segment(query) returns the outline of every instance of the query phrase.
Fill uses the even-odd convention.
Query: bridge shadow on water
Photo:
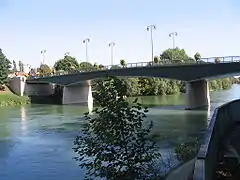
[[[51,95],[47,96],[36,96],[32,95],[34,96],[29,96],[31,103],[32,104],[51,104],[60,105],[62,102],[62,98],[58,96]]]

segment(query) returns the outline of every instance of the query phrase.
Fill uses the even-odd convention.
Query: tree
[[[197,52],[194,56],[194,58],[196,61],[200,61],[201,59],[201,57],[200,53]]]
[[[156,158],[160,156],[160,155],[154,142],[147,140],[146,136],[149,134],[153,125],[152,122],[145,128],[142,124],[146,117],[145,112],[148,112],[147,108],[143,108],[142,105],[138,104],[136,99],[131,106],[124,98],[127,92],[125,83],[119,79],[113,77],[109,77],[104,81],[99,81],[99,83],[95,98],[101,109],[96,109],[93,111],[94,115],[90,116],[87,112],[86,117],[86,122],[83,127],[81,135],[78,136],[74,142],[75,146],[74,149],[78,156],[75,159],[80,162],[79,166],[86,168],[86,178],[104,177],[109,180],[118,180],[151,179],[156,175],[151,165]]]
[[[216,57],[215,59],[215,63],[220,63],[220,58]]]
[[[13,71],[16,72],[17,72],[17,68],[16,63],[13,59]]]
[[[123,59],[121,60],[120,61],[120,65],[123,67],[127,66],[126,65],[126,61]]]
[[[160,62],[160,58],[158,56],[154,56],[154,63],[157,64]]]
[[[77,61],[74,57],[70,56],[69,53],[65,53],[64,58],[57,61],[54,65],[55,70],[57,71],[61,70],[62,71],[68,71],[77,70],[79,69],[79,65]]]
[[[31,69],[29,73],[27,74],[31,77],[37,76],[37,73],[35,69]]]
[[[48,76],[52,74],[52,69],[46,64],[41,64],[40,69],[39,67],[39,72],[40,76]]]
[[[88,62],[81,62],[80,65],[80,70],[85,71],[90,71],[94,69],[92,64]]]
[[[6,57],[3,53],[1,49],[0,50],[0,73],[1,71],[0,76],[0,82],[1,90],[3,89],[2,86],[7,83],[7,81],[8,75],[10,71],[11,65],[10,65],[11,63]]]
[[[184,49],[179,49],[178,47],[174,49],[168,49],[163,52],[160,56],[161,59],[165,61],[169,61],[173,63],[176,63],[183,62],[181,63],[188,62],[190,58],[189,57],[186,53]]]
[[[105,68],[104,65],[100,64],[99,66],[100,70],[104,69]]]
[[[19,71],[22,72],[24,71],[24,65],[20,60],[19,62]]]

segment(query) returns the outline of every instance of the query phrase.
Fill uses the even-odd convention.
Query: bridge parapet
[[[193,179],[196,180],[210,180],[214,179],[217,163],[220,146],[224,137],[229,130],[231,129],[235,122],[236,122],[240,121],[240,113],[239,109],[240,105],[240,99],[228,103],[216,108],[210,122],[209,126],[205,135],[204,143],[201,145],[195,164],[194,174]]]

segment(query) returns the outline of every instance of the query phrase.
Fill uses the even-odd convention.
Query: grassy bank
[[[28,104],[30,103],[30,99],[28,97],[24,96],[21,97],[14,94],[9,90],[7,89],[4,91],[0,91],[0,107],[12,106],[21,105]]]

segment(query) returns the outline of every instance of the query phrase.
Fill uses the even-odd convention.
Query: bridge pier
[[[197,80],[199,81],[187,82],[186,87],[186,106],[186,110],[190,110],[195,109],[202,108],[206,107],[210,105],[210,99],[208,82],[205,80]]]
[[[63,89],[62,105],[63,104],[87,104],[88,106],[93,104],[93,99],[92,94],[91,83],[90,81],[86,81],[84,82],[68,86],[65,86]]]

